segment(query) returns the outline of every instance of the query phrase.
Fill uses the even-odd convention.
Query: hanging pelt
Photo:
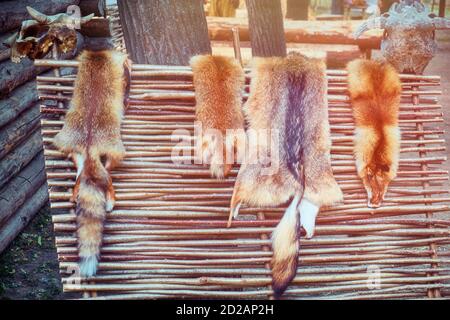
[[[327,84],[324,63],[316,59],[311,59],[299,54],[291,53],[285,58],[255,58],[253,62],[250,96],[244,107],[244,112],[249,122],[247,150],[258,150],[257,160],[252,156],[246,156],[238,174],[231,202],[230,219],[237,216],[241,204],[259,207],[272,207],[291,202],[284,215],[272,235],[272,243],[273,255],[271,263],[274,291],[277,296],[282,294],[296,273],[299,247],[299,229],[302,225],[308,237],[313,237],[316,217],[321,205],[330,205],[342,200],[342,193],[333,176],[330,161],[330,140],[327,101]]]
[[[245,141],[244,128],[244,118],[242,110],[242,95],[245,79],[243,70],[237,60],[227,57],[207,55],[199,55],[191,59],[196,100],[196,119],[198,127],[197,144],[198,155],[203,164],[209,164],[212,177],[221,178],[227,176],[236,160],[235,156]]]
[[[54,143],[61,151],[71,156],[77,168],[77,175],[76,182],[71,200],[76,202],[77,228],[80,265],[80,275],[89,277],[96,273],[102,240],[103,224],[106,214],[114,208],[115,196],[109,171],[123,159],[125,151],[121,138],[120,129],[130,82],[130,70],[131,63],[125,54],[115,51],[106,50],[104,51],[84,51],[79,57],[79,66],[72,100],[61,132],[55,136]],[[105,165],[100,159],[105,158]]]
[[[354,151],[358,175],[362,180],[368,195],[368,206],[374,208],[379,207],[383,200],[389,184],[396,177],[398,166],[400,147],[400,132],[398,124],[398,117],[401,92],[401,84],[399,76],[393,66],[386,62],[359,59],[348,63],[348,85],[355,124],[355,142]]]

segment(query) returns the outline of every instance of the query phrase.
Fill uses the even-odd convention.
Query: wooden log
[[[13,90],[9,97],[4,99],[0,99],[0,127],[4,126],[10,122],[14,119],[22,112],[34,105],[38,98],[35,81],[30,81]]]
[[[69,5],[77,5],[80,0],[14,0],[12,1],[4,1],[0,2],[0,33],[20,27],[23,20],[31,19],[31,17],[26,10],[26,6],[30,6],[42,13],[49,14],[55,14],[60,12],[64,12]]]
[[[110,37],[104,36],[106,37],[89,37],[85,36],[84,38],[83,49],[95,50],[95,51],[107,49],[113,49],[114,45]]]
[[[94,18],[89,21],[81,26],[80,32],[83,36],[92,37],[110,37],[111,35],[110,25],[109,20],[108,18],[98,17],[99,18]]]
[[[357,58],[361,57],[361,52],[358,46],[354,45],[336,45],[310,44],[288,43],[287,46],[287,52],[299,52],[309,57],[325,59],[328,68],[343,68],[348,62]],[[234,56],[234,51],[230,43],[223,41],[212,41],[212,52],[217,55]],[[251,60],[252,56],[251,50],[249,42],[241,42],[241,51],[243,60],[245,65]]]
[[[382,32],[378,30],[374,30],[365,33],[363,37],[359,39],[354,39],[353,33],[361,23],[360,21],[328,21],[325,23],[322,21],[294,21],[284,20],[284,26],[286,43],[294,42],[295,43],[346,44],[352,44],[367,49],[379,49],[381,44]],[[247,19],[243,18],[235,18],[207,17],[209,35],[211,40],[220,41],[232,41],[232,34],[231,30],[234,26],[239,28],[239,34],[241,41],[250,41],[249,29]]]
[[[446,0],[439,0],[439,13],[438,11],[439,17],[445,17],[446,5]]]
[[[13,177],[25,167],[36,155],[36,154],[42,150],[42,139],[39,130],[36,130],[30,137],[30,138],[23,142],[14,150],[8,153],[0,162],[0,188],[4,185]]]
[[[9,244],[26,226],[32,219],[42,206],[46,204],[48,200],[48,195],[47,186],[44,182],[37,191],[30,196],[27,200],[15,213],[5,224],[0,227],[0,254]]]
[[[6,60],[10,58],[10,56],[11,50],[3,43],[6,41],[16,32],[15,30],[13,31],[7,32],[3,34],[0,35],[0,62]]]
[[[17,209],[39,189],[45,182],[46,177],[45,174],[44,157],[42,153],[39,153],[36,157],[7,184],[0,190],[0,226],[4,225],[7,220],[15,213]]]
[[[105,0],[80,0],[78,5],[80,8],[82,16],[84,16],[88,15],[92,13],[99,17],[104,17],[106,13],[106,5]]]
[[[5,49],[0,49],[0,62],[5,60],[9,59],[11,54],[11,50],[8,48],[3,48]]]
[[[0,64],[0,99],[3,98],[17,87],[23,84],[33,78],[38,74],[44,71],[46,69],[39,69],[34,66],[33,61],[28,59],[24,59],[19,63],[17,64],[11,61],[5,61]]]
[[[40,117],[39,106],[37,103],[34,107],[30,108],[22,114],[14,121],[13,121],[4,127],[0,129],[0,160],[4,157],[20,143],[38,129],[40,125]]]

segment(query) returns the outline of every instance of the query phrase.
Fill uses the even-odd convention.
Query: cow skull
[[[77,32],[74,30],[89,21],[93,18],[93,14],[83,17],[77,19],[65,13],[47,16],[28,6],[27,10],[34,20],[27,20],[23,21],[19,32],[15,34],[4,43],[11,48],[11,60],[16,63],[26,56],[32,59],[39,59],[45,57],[54,44],[56,46],[58,53],[66,53],[75,49],[77,44]]]
[[[388,12],[379,17],[371,18],[362,23],[355,33],[355,38],[359,37],[365,32],[372,29],[383,29],[384,32],[381,44],[381,51],[386,60],[392,64],[399,72],[418,74],[422,74],[429,62],[433,57],[437,48],[437,44],[435,40],[435,29],[450,29],[450,20],[438,17],[430,12],[421,2],[401,1],[400,3],[394,3]]]

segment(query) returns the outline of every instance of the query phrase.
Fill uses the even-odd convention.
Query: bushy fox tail
[[[276,297],[281,296],[296,274],[298,262],[299,242],[300,216],[298,209],[300,199],[300,195],[296,195],[289,206],[286,210],[281,220],[272,234],[272,246],[273,254],[271,262],[272,276],[272,286]]]
[[[106,216],[106,212],[112,210],[114,198],[114,193],[110,176],[98,157],[93,157],[88,155],[86,159],[77,182],[78,186],[77,202],[76,207],[78,244],[79,248],[80,268],[80,275],[86,277],[90,277],[96,274],[100,252],[100,247],[102,242],[103,224]]]

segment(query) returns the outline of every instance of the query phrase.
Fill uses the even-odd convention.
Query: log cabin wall
[[[9,245],[48,200],[48,193],[44,168],[44,159],[40,129],[40,114],[36,82],[36,75],[52,75],[51,71],[46,68],[36,68],[31,60],[26,58],[17,64],[10,61],[10,50],[2,43],[19,29],[23,20],[31,19],[26,10],[26,6],[30,6],[46,14],[54,14],[66,11],[67,7],[74,4],[80,7],[82,16],[93,13],[97,16],[105,16],[105,9],[104,0],[15,0],[0,2],[0,253]],[[84,47],[94,46],[105,42],[105,33],[100,26],[92,26],[91,37],[85,37]],[[100,30],[101,34],[96,34],[96,30]]]

